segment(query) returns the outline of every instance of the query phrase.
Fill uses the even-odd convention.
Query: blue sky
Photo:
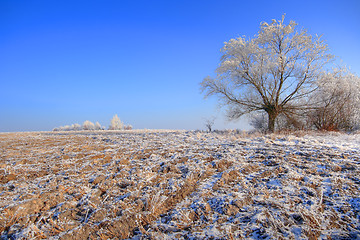
[[[282,14],[286,13],[285,21],[294,20],[312,34],[323,35],[333,54],[337,56],[358,75],[360,74],[360,0],[330,1],[230,1],[226,0],[212,1],[109,1],[46,0],[42,1],[20,0],[0,0],[0,131],[25,131],[50,130],[55,127],[75,123],[81,123],[88,120],[108,126],[113,115],[117,113],[121,120],[132,125],[136,128],[204,129],[204,118],[216,117],[215,128],[249,128],[245,120],[228,123],[224,118],[215,98],[204,99],[200,91],[199,83],[208,75],[213,75],[221,56],[220,50],[224,42],[240,36],[253,36],[258,32],[260,22],[281,19]]]

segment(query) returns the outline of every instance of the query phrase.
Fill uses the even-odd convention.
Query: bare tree
[[[205,119],[205,126],[210,133],[212,131],[212,127],[213,127],[215,121],[215,117],[212,117],[208,119]]]
[[[221,103],[228,106],[228,119],[236,119],[243,115],[256,111],[265,111],[268,117],[268,131],[273,132],[275,128],[275,121],[280,114],[293,115],[309,107],[307,98],[316,88],[315,82],[323,66],[334,57],[328,53],[328,47],[318,36],[313,37],[304,30],[297,30],[297,25],[293,20],[286,26],[283,16],[281,21],[274,20],[270,23],[261,23],[260,31],[253,39],[239,38],[229,40],[222,49],[223,54],[220,65],[217,69],[217,78],[206,77],[201,83],[202,89],[206,96],[217,95],[220,99]]]

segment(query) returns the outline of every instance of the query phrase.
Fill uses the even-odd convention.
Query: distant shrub
[[[80,124],[76,123],[74,124],[72,124],[71,127],[73,131],[78,131],[82,130],[82,126]]]
[[[86,120],[83,124],[83,130],[95,130],[95,126],[94,123],[93,123],[90,121]]]
[[[123,123],[117,115],[116,113],[111,120],[109,128],[109,130],[120,130],[124,129],[124,125]]]
[[[71,125],[67,125],[54,128],[53,131],[73,131],[90,130],[94,130],[96,129],[96,125],[95,125],[91,122],[87,120],[82,124],[84,125],[81,125],[77,123]]]
[[[125,125],[124,130],[132,130],[133,128],[133,126],[129,124],[130,125]]]
[[[104,128],[104,126],[103,128],[99,122],[96,122],[95,125],[95,130],[103,130]]]
[[[67,125],[54,128],[53,131],[73,131],[92,130],[105,130],[105,127],[103,126],[98,122],[94,123],[88,120],[87,120],[81,125],[77,123],[71,125]],[[128,125],[124,125],[124,124],[117,115],[113,115],[115,116],[111,119],[110,127],[109,125],[109,130],[132,130],[133,126],[129,124]]]

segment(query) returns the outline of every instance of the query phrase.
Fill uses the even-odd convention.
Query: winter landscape
[[[360,239],[360,30],[359,0],[243,1],[232,0],[196,1],[139,0],[135,1],[67,1],[0,1],[0,239],[135,239],[312,239]]]
[[[194,131],[146,130],[129,130],[123,131],[34,132],[30,133],[0,133],[0,169],[1,173],[0,230],[2,239],[227,239],[352,239],[359,238],[360,230],[360,134],[301,132],[270,134],[249,133],[238,131],[206,132]]]

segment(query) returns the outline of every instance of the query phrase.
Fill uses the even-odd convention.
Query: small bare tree
[[[215,117],[212,117],[208,119],[205,119],[205,127],[207,128],[208,132],[211,132],[212,131],[212,127],[213,127],[215,121]]]
[[[293,115],[302,110],[309,108],[307,98],[316,88],[315,82],[318,77],[323,66],[334,57],[328,53],[328,46],[318,37],[313,37],[304,30],[297,30],[297,24],[293,21],[286,25],[283,17],[281,21],[274,20],[269,24],[265,22],[261,24],[260,32],[252,39],[240,38],[229,40],[222,49],[223,54],[220,65],[217,69],[217,78],[206,77],[201,83],[202,89],[207,96],[216,95],[220,98],[221,103],[228,106],[228,119],[236,119],[243,115],[256,111],[264,111],[268,117],[268,131],[273,132],[275,128],[275,121],[280,114]]]

